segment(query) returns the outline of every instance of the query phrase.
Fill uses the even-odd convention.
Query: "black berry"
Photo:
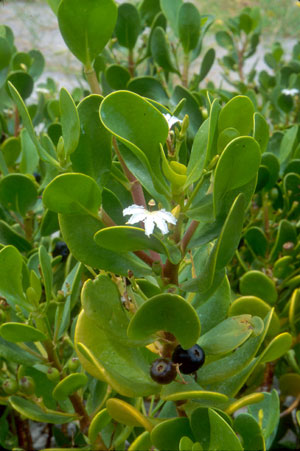
[[[150,375],[152,379],[156,382],[160,384],[168,384],[172,382],[175,378],[177,373],[175,365],[173,365],[171,361],[167,359],[163,358],[159,358],[154,361],[153,362],[150,369]]]
[[[65,242],[61,241],[58,241],[56,244],[54,249],[52,253],[53,257],[60,256],[62,256],[62,261],[65,261],[67,258],[70,252]]]
[[[205,354],[203,349],[198,345],[196,344],[190,348],[185,351],[179,344],[175,349],[172,355],[172,362],[175,363],[180,364],[179,368],[181,373],[185,374],[189,374],[194,372],[198,370],[204,363],[205,359]]]

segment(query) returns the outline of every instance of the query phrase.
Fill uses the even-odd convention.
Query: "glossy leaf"
[[[217,143],[218,153],[219,154],[221,154],[226,146],[234,139],[240,136],[240,135],[239,131],[232,127],[224,129],[220,134],[219,134]]]
[[[60,227],[64,240],[67,244],[72,254],[79,261],[94,268],[98,268],[126,276],[128,275],[129,268],[138,276],[152,273],[151,268],[134,255],[126,255],[109,251],[96,245],[93,238],[95,234],[104,225],[101,221],[90,215],[75,214],[69,215],[59,214],[59,221]]]
[[[156,101],[164,104],[168,102],[168,97],[167,93],[162,85],[159,80],[151,76],[140,76],[142,77],[137,77],[129,81],[127,85],[128,90],[147,98],[152,99]]]
[[[249,314],[256,315],[263,319],[272,308],[265,302],[259,298],[254,296],[243,296],[234,300],[230,307],[229,314],[231,316],[242,314]],[[269,333],[272,336],[276,335],[280,330],[280,326],[279,319],[276,313],[274,313],[272,319],[268,334]]]
[[[279,153],[278,158],[281,165],[286,163],[293,150],[298,131],[298,126],[294,125],[286,131],[280,144]]]
[[[136,426],[145,428],[149,433],[154,428],[151,422],[133,406],[124,401],[120,399],[115,398],[111,398],[106,402],[106,407],[109,414],[113,419],[119,423],[127,425],[136,427]]]
[[[16,363],[20,365],[31,366],[40,362],[36,356],[33,356],[19,347],[19,346],[13,343],[5,341],[4,339],[0,337],[0,357],[8,361]],[[42,361],[42,356],[41,359]]]
[[[200,334],[200,321],[193,307],[189,304],[180,296],[172,294],[162,294],[153,297],[141,306],[130,321],[127,332],[130,339],[140,339],[154,337],[155,332],[163,330],[174,334],[183,348],[187,349],[193,346],[197,340]]]
[[[7,322],[9,323],[2,324],[0,328],[0,335],[7,341],[16,343],[19,342],[28,342],[43,341],[47,339],[44,333],[32,326],[25,324],[13,322]]]
[[[122,90],[126,89],[127,84],[131,77],[129,72],[128,69],[120,65],[116,64],[112,64],[106,68],[105,72],[105,76],[108,83],[114,90]],[[127,5],[129,4],[124,4]]]
[[[33,174],[37,167],[39,162],[39,156],[37,152],[36,148],[27,130],[23,129],[20,134],[21,142],[22,156],[20,166],[20,171],[24,174]]]
[[[100,117],[106,128],[127,146],[134,153],[138,155],[141,150],[146,156],[154,172],[160,172],[160,152],[159,143],[165,144],[168,134],[168,124],[160,112],[147,101],[136,94],[126,91],[120,91],[111,94],[105,98],[101,104],[100,111]]]
[[[253,270],[245,273],[240,279],[240,283],[239,287],[240,289],[240,293],[245,296],[249,295],[257,297],[272,305],[276,302],[278,296],[275,284],[273,280],[260,271]]]
[[[133,4],[127,3],[122,3],[118,8],[118,16],[115,28],[115,33],[118,41],[120,45],[132,50],[136,43],[137,39],[139,35],[141,26],[139,13],[137,9]]]
[[[27,211],[32,208],[37,200],[37,190],[35,184],[27,177],[21,174],[10,174],[0,180],[0,201],[5,208],[19,213],[23,216],[25,216]]]
[[[187,177],[186,186],[194,182],[200,178],[205,165],[205,161],[207,160],[207,149],[209,134],[210,120],[205,120],[200,127],[198,131],[195,136],[193,143],[190,157],[187,169]]]
[[[162,27],[157,26],[153,31],[151,35],[151,39],[150,43],[151,53],[153,57],[155,62],[166,72],[173,72],[178,73],[178,71],[175,67],[171,59],[171,51],[170,46],[167,40],[165,32]]]
[[[252,319],[250,315],[242,315],[238,316],[232,317],[221,322],[215,327],[205,334],[200,337],[197,343],[204,349],[207,354],[224,354],[238,348],[242,343],[246,341],[252,333],[253,327],[251,320]]]
[[[242,397],[237,400],[232,402],[226,409],[226,413],[230,415],[242,408],[249,405],[257,403],[263,400],[264,398],[264,394],[262,393],[252,393],[250,394]]]
[[[268,345],[266,349],[264,350],[263,355],[261,359],[261,363],[269,362],[274,361],[279,358],[287,352],[290,348],[292,344],[292,337],[289,333],[285,332],[280,334],[273,338],[273,339]]]
[[[86,375],[82,373],[71,373],[59,382],[55,387],[52,393],[53,398],[58,401],[62,401],[66,399],[75,392],[86,385],[88,381],[88,379]]]
[[[33,78],[27,73],[22,70],[18,71],[15,71],[10,73],[7,78],[7,82],[11,83],[17,90],[23,100],[27,99],[31,95],[33,90],[34,82]]]
[[[246,413],[241,413],[235,418],[233,426],[234,430],[239,434],[242,439],[243,447],[245,451],[260,450],[265,450],[265,444],[261,429],[259,425],[255,419],[250,415]]]
[[[254,122],[253,131],[253,136],[258,143],[259,143],[261,150],[262,153],[266,151],[269,139],[269,126],[266,120],[262,114],[258,112],[255,112],[253,118]]]
[[[78,173],[69,173],[57,176],[46,188],[43,194],[43,202],[47,208],[58,213],[71,214],[82,214],[87,213],[96,216],[101,204],[101,193],[99,188],[95,181],[90,177],[86,175]]]
[[[108,412],[106,408],[104,409],[103,409],[94,416],[89,427],[88,434],[88,438],[91,444],[94,444],[96,441],[99,433],[110,423],[112,419]]]
[[[112,34],[117,20],[117,6],[113,0],[103,0],[100,2],[97,0],[86,0],[84,3],[80,0],[63,0],[60,4],[58,10],[58,20],[60,31],[66,44],[71,51],[85,66],[90,67],[95,57],[101,53]]]
[[[163,241],[162,241],[153,235],[150,237],[146,237],[144,229],[138,228],[139,227],[119,226],[115,226],[111,227],[107,227],[96,233],[94,238],[97,244],[105,249],[123,253],[151,249],[159,253],[165,254],[175,264],[179,263],[181,258],[181,254],[178,249],[174,247],[174,251],[169,252]]]
[[[178,21],[178,16],[179,10],[183,3],[183,1],[181,0],[160,0],[160,5],[163,12],[167,19],[168,23],[172,29],[176,36],[177,34],[178,36],[178,29],[177,25]]]
[[[28,310],[32,310],[32,306],[28,302],[25,297],[23,293],[22,278],[22,272],[23,260],[21,254],[12,246],[5,246],[0,252],[0,271],[1,275],[0,282],[0,289],[1,295],[5,297],[8,303],[14,308],[18,305]]]
[[[23,236],[16,232],[14,228],[9,226],[5,221],[0,220],[0,243],[3,245],[12,245],[17,248],[20,252],[26,252],[31,250],[32,246],[30,242],[26,240]]]
[[[187,384],[180,384],[176,381],[169,384],[163,386],[161,393],[161,398],[167,401],[176,401],[192,399],[204,402],[220,404],[224,404],[228,401],[228,397],[223,394],[211,391],[204,390],[195,382],[191,378]]]
[[[284,219],[280,221],[277,231],[276,239],[270,254],[270,259],[271,261],[275,261],[278,256],[279,253],[282,252],[282,248],[284,244],[284,243],[289,242],[296,244],[297,240],[297,237],[295,228],[293,224],[287,220],[285,219]]]
[[[6,165],[9,167],[13,166],[15,163],[20,154],[21,150],[21,146],[20,139],[15,137],[10,137],[5,140],[1,146],[1,150],[3,154],[5,161]]]
[[[248,411],[255,419],[261,426],[262,431],[264,438],[266,441],[267,450],[270,447],[275,436],[277,427],[279,422],[280,406],[279,396],[277,390],[273,389],[271,393],[264,393],[264,400],[256,404],[249,406]],[[267,439],[271,439],[269,443]]]
[[[188,418],[176,418],[168,419],[162,422],[154,427],[151,433],[151,440],[155,447],[162,450],[172,450],[177,451],[178,449],[180,440],[184,436],[189,437],[192,441],[194,438],[189,422]]]
[[[256,175],[260,164],[261,154],[259,146],[255,140],[251,137],[238,137],[229,143],[223,152],[219,160],[215,171],[214,194],[214,206],[216,212],[220,211],[222,206],[222,198],[229,192],[239,188],[243,193],[243,187],[252,180]]]
[[[64,142],[64,147],[65,155],[67,156],[74,152],[77,146],[79,140],[80,132],[80,125],[78,113],[74,102],[73,98],[65,88],[62,88],[60,92],[60,101],[59,99],[61,117],[62,133],[63,138]]]
[[[255,227],[251,227],[246,231],[245,236],[245,240],[253,252],[257,255],[263,257],[265,256],[268,246],[268,242],[266,237],[263,231],[258,227],[254,226]]]
[[[201,82],[208,74],[210,70],[214,63],[216,54],[214,48],[209,48],[211,49],[208,49],[204,56],[202,60],[199,76],[199,82]]]
[[[49,303],[52,297],[52,292],[53,274],[51,264],[51,258],[46,249],[42,244],[39,249],[39,258],[41,273],[43,279],[45,290],[46,299],[47,303]]]
[[[109,332],[104,331],[99,327],[97,322],[87,317],[82,310],[79,316],[76,326],[75,335],[75,343],[78,356],[85,370],[95,378],[106,381],[113,389],[122,395],[130,397],[142,396],[146,396],[160,392],[160,386],[152,381],[149,372],[151,361],[156,356],[147,350],[141,348],[131,347],[119,341],[115,341]]]
[[[289,312],[289,320],[292,330],[296,336],[297,333],[299,333],[300,327],[300,290],[298,289],[293,292],[290,303]]]
[[[12,51],[11,47],[9,43],[5,37],[1,36],[0,37],[0,70],[1,70],[8,66],[9,64],[12,53]]]
[[[253,119],[254,109],[253,104],[250,99],[246,96],[236,96],[227,103],[222,109],[220,113],[218,125],[219,131],[220,132],[229,127],[233,127],[239,131],[241,135],[247,135],[251,132],[253,125]]]
[[[200,24],[201,26],[200,15],[198,10],[193,3],[183,3],[178,12],[178,16],[177,20],[178,26],[178,35],[184,51],[187,54],[197,46],[200,34]]]
[[[74,420],[76,417],[73,415],[66,413],[58,412],[47,409],[43,409],[34,402],[30,400],[16,396],[12,396],[10,399],[10,403],[15,410],[22,415],[31,420],[44,423],[59,424],[64,424]]]
[[[97,95],[91,95],[84,98],[78,105],[78,113],[80,121],[81,130],[79,142],[77,148],[71,155],[72,166],[74,171],[83,173],[95,179],[100,185],[104,184],[110,172],[111,166],[111,136],[104,127],[99,118],[99,108],[103,98]]]
[[[200,443],[203,449],[212,449],[221,451],[226,449],[243,451],[241,444],[236,435],[225,419],[215,411],[213,409],[201,407],[195,410],[194,410],[191,416],[191,427],[195,437]]]
[[[147,451],[150,449],[151,449],[152,444],[150,436],[150,433],[147,431],[145,431],[137,437],[130,445],[128,449],[128,451]]]
[[[284,396],[291,396],[298,397],[300,393],[300,375],[295,373],[285,373],[280,377],[279,382],[281,393]]]

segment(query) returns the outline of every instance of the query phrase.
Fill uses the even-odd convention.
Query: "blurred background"
[[[81,65],[71,54],[67,49],[59,33],[56,17],[45,0],[5,0],[0,3],[0,23],[10,26],[14,32],[16,45],[19,51],[28,51],[34,48],[38,49],[43,53],[46,60],[46,70],[41,80],[45,80],[49,76],[55,79],[59,87],[64,86],[69,89],[82,84]],[[228,18],[237,14],[245,7],[260,7],[263,20],[263,34],[260,46],[255,55],[255,60],[251,58],[247,64],[258,64],[259,69],[265,68],[263,53],[270,48],[275,41],[280,41],[287,52],[291,51],[294,44],[300,37],[300,2],[295,0],[193,0],[201,13],[205,14],[209,13],[215,15],[215,22],[204,41],[204,47],[214,46],[218,57],[223,56],[224,50],[215,43],[215,32],[222,28],[222,23]],[[216,83],[221,83],[218,65],[215,61],[213,68],[209,74],[209,78]],[[125,0],[118,0],[119,4]],[[138,0],[133,3],[138,4]]]

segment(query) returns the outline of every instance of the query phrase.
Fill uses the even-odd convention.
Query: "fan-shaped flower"
[[[123,216],[132,215],[127,222],[127,224],[134,224],[139,222],[143,222],[145,226],[145,233],[148,237],[153,233],[155,225],[159,228],[163,235],[169,232],[167,223],[175,225],[177,221],[175,217],[169,212],[164,209],[159,210],[155,211],[149,211],[142,206],[134,204],[123,210]]]

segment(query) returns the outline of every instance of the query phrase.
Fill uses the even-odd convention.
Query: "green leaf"
[[[151,448],[152,444],[150,436],[150,434],[148,431],[144,431],[144,432],[137,436],[130,445],[128,449],[128,451],[147,451]]]
[[[243,448],[245,451],[260,450],[265,449],[265,444],[261,429],[259,425],[255,419],[250,415],[246,413],[241,413],[235,418],[233,426],[234,430],[239,434],[242,439]]]
[[[92,62],[102,51],[112,35],[117,19],[117,6],[113,0],[87,0],[83,2],[80,0],[62,0],[58,9],[58,22],[61,33],[66,44],[71,51],[86,67],[90,67]]]
[[[162,450],[178,451],[179,443],[183,436],[189,437],[192,441],[194,438],[189,422],[188,418],[180,418],[176,418],[168,419],[162,422],[154,427],[151,433],[151,440],[155,447]]]
[[[177,37],[178,34],[178,25],[177,27],[178,20],[178,16],[179,10],[183,3],[182,0],[160,0],[160,5],[163,12],[167,19],[168,23]]]
[[[274,436],[274,432],[276,435],[276,431],[279,421],[280,409],[280,405],[279,396],[277,390],[273,389],[271,393],[264,393],[264,400],[256,404],[254,404],[248,407],[248,412],[261,426],[263,436],[265,440],[272,436],[272,443]],[[267,441],[267,450],[270,447]]]
[[[289,312],[289,320],[291,328],[296,336],[298,332],[299,334],[300,326],[300,290],[298,289],[299,290],[294,290],[290,301]]]
[[[78,106],[78,111],[81,127],[81,132],[79,142],[77,148],[71,155],[72,166],[74,171],[83,173],[93,178],[103,186],[110,171],[111,165],[111,136],[104,127],[99,118],[99,107],[103,98],[97,95],[90,95],[82,100]]]
[[[39,422],[54,424],[63,424],[67,423],[76,419],[75,415],[53,411],[48,409],[43,409],[36,404],[32,401],[17,396],[13,396],[9,398],[9,399],[12,406],[17,412],[29,419]]]
[[[232,351],[241,345],[249,338],[253,331],[253,327],[250,315],[242,315],[228,318],[220,323],[198,339],[197,343],[204,349],[205,353],[213,355],[216,354],[224,354]]]
[[[5,160],[6,166],[10,167],[14,165],[21,152],[21,149],[20,138],[10,137],[6,139],[5,140],[1,146],[1,150],[3,154]]]
[[[146,429],[149,433],[153,427],[151,422],[133,406],[123,400],[115,398],[110,398],[106,403],[106,407],[109,414],[113,419],[119,423],[124,424],[130,426],[138,427],[142,427]]]
[[[22,129],[20,134],[22,154],[20,166],[20,171],[24,174],[28,173],[31,174],[35,171],[38,165],[39,161],[39,156],[36,147],[31,138],[27,130],[26,129]]]
[[[201,18],[198,10],[193,3],[183,3],[178,12],[177,25],[178,23],[178,35],[184,51],[187,54],[197,46],[200,35]]]
[[[262,153],[266,151],[269,139],[269,126],[266,120],[262,114],[258,112],[255,112],[253,118],[254,122],[253,131],[253,136],[258,143],[259,143],[261,150]]]
[[[186,187],[200,178],[206,162],[207,158],[207,149],[209,134],[210,120],[208,119],[203,122],[195,136],[193,143],[190,157],[187,169],[187,176]]]
[[[33,49],[28,52],[29,57],[30,56],[31,60],[31,64],[28,70],[28,72],[33,78],[35,82],[39,77],[40,77],[43,72],[45,65],[45,60],[43,55],[39,50]]]
[[[10,45],[8,41],[5,37],[1,36],[0,37],[0,70],[2,70],[7,67],[8,67],[11,57],[12,53],[12,50]]]
[[[75,151],[78,144],[80,133],[80,125],[78,113],[73,99],[69,93],[64,87],[60,91],[60,96],[59,100],[61,117],[62,133],[63,138],[64,142],[64,149],[66,157]]]
[[[278,157],[281,165],[286,163],[290,156],[293,150],[295,142],[297,138],[298,131],[298,127],[299,126],[295,125],[288,129],[287,129],[280,144],[279,153]]]
[[[31,139],[34,143],[38,151],[40,158],[44,161],[49,163],[53,166],[60,168],[60,166],[56,159],[51,156],[40,144],[36,136],[30,116],[25,104],[17,90],[9,81],[8,85],[10,93],[17,106],[23,122],[24,127],[26,128]]]
[[[10,72],[10,73],[7,78],[7,83],[10,83],[16,88],[20,95],[23,100],[27,99],[31,95],[33,90],[34,82],[33,78],[27,73],[22,70],[18,71]],[[8,92],[10,92],[9,88],[8,87]]]
[[[133,5],[129,3],[124,3],[118,6],[118,16],[115,28],[115,33],[118,41],[120,45],[132,50],[135,45],[141,29],[140,17],[137,8]]]
[[[217,144],[218,154],[221,155],[221,154],[227,145],[234,139],[240,136],[240,133],[234,128],[232,127],[224,129],[218,136]]]
[[[201,407],[195,410],[194,410],[191,416],[191,427],[195,437],[200,443],[204,449],[207,449],[223,451],[224,449],[242,451],[243,449],[241,444],[237,436],[224,418],[218,413],[212,409]]]
[[[86,375],[82,373],[72,373],[67,376],[58,383],[53,390],[52,395],[56,401],[62,401],[66,399],[78,390],[86,385],[88,381],[88,379]]]
[[[90,443],[93,444],[96,442],[99,433],[110,423],[112,419],[109,414],[106,408],[104,409],[103,409],[95,415],[90,424],[88,432],[88,438]]]
[[[130,397],[145,396],[159,392],[161,387],[150,378],[149,369],[151,364],[151,360],[156,356],[145,349],[128,346],[120,341],[115,341],[109,332],[104,331],[99,327],[98,322],[90,318],[82,311],[79,316],[76,326],[75,335],[75,344],[77,353],[82,364],[86,371],[90,373],[95,378],[106,381],[112,388],[122,395]]]
[[[126,276],[128,275],[128,270],[131,269],[135,275],[139,276],[152,273],[151,268],[134,255],[126,255],[109,251],[96,245],[93,238],[95,234],[104,225],[101,221],[90,215],[66,215],[60,214],[59,217],[60,228],[63,236],[72,254],[76,259],[93,268],[98,268]]]
[[[250,227],[246,232],[244,238],[248,245],[255,254],[259,256],[264,257],[266,253],[268,246],[268,242],[266,237],[263,231],[258,227],[254,226],[255,227]]]
[[[240,289],[240,293],[245,296],[250,295],[258,297],[262,299],[266,302],[272,305],[276,302],[278,296],[276,288],[274,281],[267,276],[261,271],[253,270],[245,273],[240,279],[240,283],[239,287]]]
[[[161,398],[167,401],[178,401],[192,399],[197,400],[203,402],[207,402],[210,406],[210,403],[219,404],[223,404],[228,401],[228,397],[223,394],[210,391],[203,390],[199,385],[191,379],[187,384],[179,384],[175,381],[170,384],[164,385],[160,394]]]
[[[248,135],[251,131],[253,127],[253,120],[254,108],[253,104],[250,99],[246,96],[236,96],[227,103],[222,109],[219,116],[219,120],[218,124],[219,132],[227,128],[232,127],[238,130],[241,135]]]
[[[127,85],[128,90],[147,98],[152,99],[163,104],[167,103],[169,99],[167,93],[159,80],[151,76],[142,76],[131,79]]]
[[[28,303],[23,293],[22,278],[22,274],[23,260],[21,254],[12,246],[5,246],[0,252],[0,272],[1,276],[0,281],[0,292],[3,297],[5,297],[7,301],[14,309],[16,305],[24,308],[29,311],[32,310],[32,306]]]
[[[153,57],[155,62],[166,72],[174,72],[179,74],[178,70],[175,68],[171,58],[171,50],[165,32],[163,28],[159,26],[156,26],[151,35],[150,45],[151,53]]]
[[[131,77],[129,72],[128,69],[118,64],[112,64],[106,68],[105,72],[105,76],[108,83],[114,90],[122,90],[126,89],[127,84]]]
[[[109,333],[115,338],[123,342],[129,342],[126,331],[130,320],[128,319],[121,303],[119,291],[116,285],[108,276],[100,275],[94,280],[89,280],[85,282],[81,294],[82,306],[87,317],[96,321],[97,321],[99,327]]]
[[[268,170],[269,181],[268,182],[265,186],[264,188],[267,189],[271,189],[276,183],[278,179],[280,166],[279,162],[277,158],[274,154],[267,152],[266,152],[262,155],[262,159],[261,161],[262,165],[266,166]]]
[[[159,144],[165,144],[169,131],[167,122],[161,113],[145,99],[129,91],[119,91],[111,94],[106,97],[101,104],[100,109],[100,117],[105,127],[123,143],[140,159],[140,155],[146,156],[150,165],[149,170],[152,178],[159,180],[160,184],[166,185],[162,179],[160,167],[160,149]]]
[[[99,246],[112,251],[126,253],[141,250],[146,250],[150,249],[166,255],[170,259],[172,263],[177,264],[181,259],[181,252],[176,248],[169,250],[164,243],[164,242],[153,235],[150,237],[146,237],[144,229],[130,226],[115,226],[103,229],[96,233],[94,239]]]
[[[232,51],[234,47],[234,43],[232,38],[230,34],[226,31],[223,30],[216,33],[216,40],[218,44],[222,47],[227,49],[228,50]]]
[[[43,194],[43,202],[47,208],[58,213],[71,214],[79,214],[88,213],[93,216],[97,216],[99,208],[101,204],[101,192],[94,179],[86,175],[78,173],[68,173],[57,176],[46,188]]]
[[[15,344],[6,341],[0,337],[0,357],[7,361],[14,362],[18,364],[27,366],[31,366],[37,363],[39,363],[39,359],[37,357],[33,357],[32,355],[25,351]],[[42,361],[42,355],[41,358]]]
[[[204,56],[202,60],[199,76],[199,82],[200,82],[206,77],[214,63],[215,59],[216,52],[215,52],[214,48],[209,48],[211,49],[208,49]]]
[[[274,262],[278,257],[278,253],[282,252],[283,246],[286,242],[291,242],[295,244],[297,243],[297,236],[295,228],[290,222],[285,219],[284,219],[280,221],[277,231],[276,239],[270,254],[270,261]]]
[[[258,317],[253,317],[252,322],[252,327],[263,330],[258,336],[251,337],[232,353],[226,356],[205,365],[198,374],[198,380],[200,385],[204,387],[208,385],[223,381],[241,371],[249,363],[250,363],[253,357],[259,348],[260,338],[264,330],[262,320]],[[211,389],[215,389],[210,386]]]
[[[191,131],[192,137],[196,134],[203,121],[203,117],[201,112],[197,98],[194,94],[187,89],[182,86],[177,85],[174,90],[172,96],[172,102],[177,105],[182,99],[186,99],[186,100],[181,111],[182,118],[186,113],[189,117],[189,123],[190,121],[189,131]]]
[[[218,213],[222,208],[222,200],[226,194],[238,188],[242,191],[243,187],[248,183],[252,181],[257,174],[261,158],[261,154],[259,146],[255,140],[251,137],[238,137],[229,143],[220,157],[215,171],[214,192],[214,204],[215,212]]]
[[[32,208],[37,200],[37,190],[35,184],[27,177],[21,174],[9,174],[1,179],[0,184],[0,201],[5,208],[19,213],[23,216],[25,216],[27,211]]]
[[[39,248],[39,260],[40,264],[41,272],[43,279],[45,290],[46,300],[48,304],[52,298],[52,291],[53,275],[51,263],[51,258],[50,256],[43,245],[42,244]]]
[[[230,307],[229,316],[233,316],[243,314],[247,314],[256,315],[263,319],[271,310],[271,306],[259,298],[254,296],[243,296],[234,300]],[[268,335],[273,336],[279,332],[280,328],[280,324],[279,319],[275,312],[272,317],[271,323],[268,331]]]
[[[263,355],[261,359],[261,363],[271,362],[276,360],[286,353],[290,348],[292,344],[293,339],[292,337],[289,333],[285,332],[280,334],[273,338],[273,339],[268,345],[266,349],[264,350]]]
[[[23,236],[16,232],[14,228],[10,227],[7,223],[1,220],[0,221],[0,243],[3,245],[12,245],[16,247],[20,252],[27,252],[32,249],[32,247],[31,243],[26,240]]]
[[[140,339],[155,338],[155,332],[163,330],[174,334],[183,348],[187,349],[193,346],[196,342],[200,334],[200,321],[193,307],[180,296],[172,294],[161,294],[151,298],[139,308],[131,320],[127,330],[128,337],[134,339]]]
[[[15,322],[7,322],[9,323],[2,324],[0,328],[0,335],[7,341],[16,343],[19,342],[28,342],[43,341],[47,339],[44,333],[43,333],[36,328],[29,325]]]

